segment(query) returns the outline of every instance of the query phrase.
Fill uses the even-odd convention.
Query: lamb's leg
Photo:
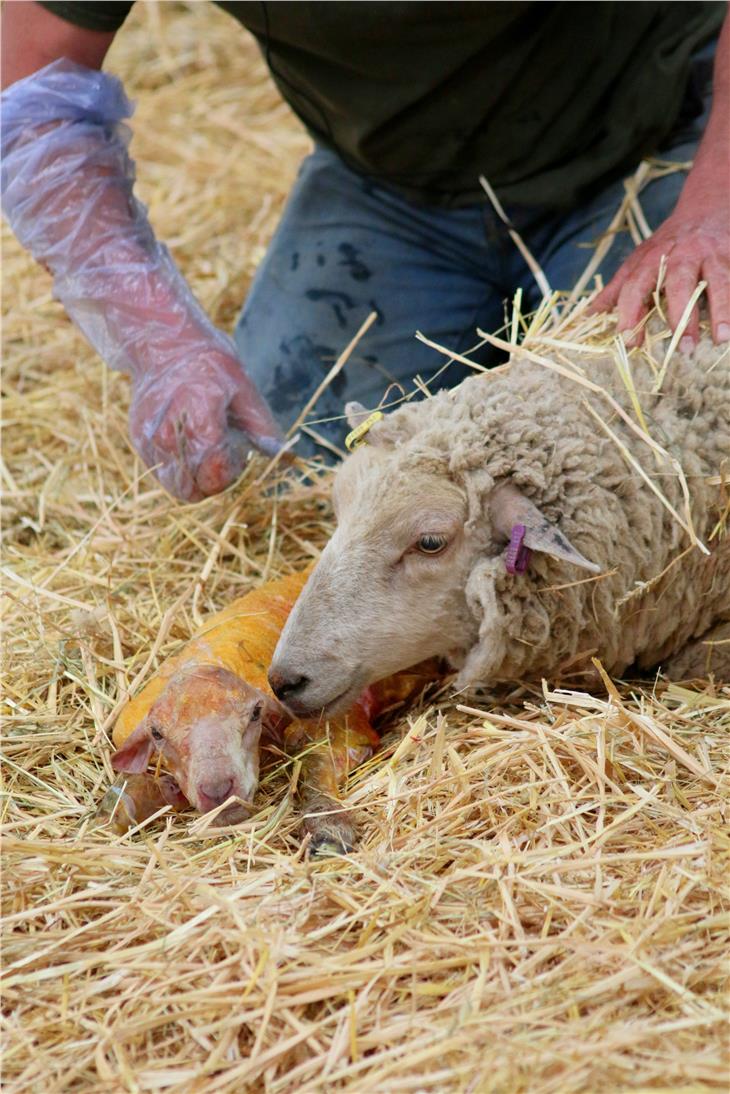
[[[356,838],[356,830],[349,811],[342,805],[340,790],[349,772],[370,757],[377,746],[378,738],[369,726],[350,725],[327,726],[320,738],[306,742],[300,782],[300,799],[303,815],[302,826],[305,833],[311,836],[309,854],[313,857],[326,857],[347,853],[353,849]]]
[[[670,680],[686,680],[713,676],[717,683],[730,683],[730,620],[716,625],[699,638],[688,643],[662,666],[663,672]]]

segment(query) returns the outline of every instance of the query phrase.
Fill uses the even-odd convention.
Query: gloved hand
[[[194,500],[219,492],[238,476],[254,443],[261,452],[274,456],[281,444],[270,412],[235,356],[211,348],[170,367],[159,376],[147,373],[135,377],[130,412],[130,434],[140,455],[148,466],[157,467],[156,475],[169,491],[179,497]]]
[[[192,501],[225,488],[239,473],[252,446],[272,456],[283,443],[277,424],[237,357],[234,342],[212,325],[176,268],[166,248],[156,241],[143,207],[133,195],[134,165],[126,150],[130,135],[122,120],[133,112],[117,78],[62,59],[10,86],[2,96],[2,209],[20,241],[54,274],[54,293],[103,359],[131,376],[133,388],[129,433],[136,448],[166,488],[180,498]]]

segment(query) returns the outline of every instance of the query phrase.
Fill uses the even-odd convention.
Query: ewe
[[[730,644],[698,644],[730,617],[730,536],[725,531],[730,454],[730,354],[705,338],[691,355],[674,354],[658,392],[656,374],[642,353],[632,354],[632,371],[648,430],[661,451],[648,445],[613,358],[584,357],[573,362],[620,405],[635,430],[603,394],[517,355],[508,368],[468,379],[455,390],[400,408],[375,424],[336,475],[334,499],[338,525],[277,643],[270,679],[278,697],[297,715],[344,710],[369,683],[430,656],[445,656],[459,671],[457,687],[549,676],[597,656],[611,673],[661,666],[669,674],[675,654],[682,673],[728,670]],[[676,460],[682,464],[691,501],[691,526],[709,554],[693,543],[685,528],[688,516]],[[363,408],[350,405],[350,421],[362,421]],[[659,497],[636,469],[637,463],[664,497]]]

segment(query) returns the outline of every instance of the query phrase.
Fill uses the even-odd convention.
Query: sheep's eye
[[[416,544],[417,550],[421,553],[429,555],[435,555],[440,553],[448,546],[448,540],[445,535],[428,534],[420,537]]]
[[[253,708],[251,714],[251,720],[254,721],[258,720],[260,718],[262,711],[262,706],[261,702],[257,702]]]
[[[157,726],[153,726],[150,731],[153,739],[158,742],[163,740],[163,734]]]

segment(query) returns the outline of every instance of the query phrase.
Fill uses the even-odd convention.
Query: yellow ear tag
[[[348,451],[352,451],[364,443],[366,443],[366,435],[375,423],[384,418],[384,414],[380,411],[374,411],[360,424],[348,434],[345,440],[345,445]]]

